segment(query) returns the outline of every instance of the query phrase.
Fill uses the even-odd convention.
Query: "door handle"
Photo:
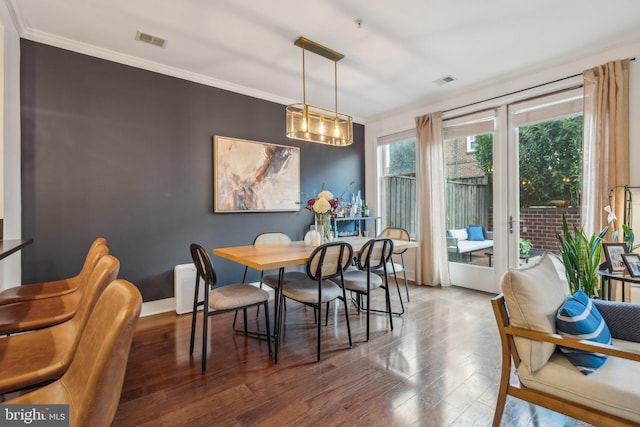
[[[512,234],[513,234],[513,223],[518,222],[524,222],[524,220],[515,220],[514,221],[513,216],[509,216],[509,222],[508,220],[509,229],[509,233]]]

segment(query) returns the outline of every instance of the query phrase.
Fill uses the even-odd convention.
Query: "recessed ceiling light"
[[[457,79],[449,75],[444,77],[443,77],[433,81],[436,84],[441,86],[442,85],[452,82],[456,80]]]
[[[142,32],[138,30],[135,37],[136,40],[156,46],[164,48],[167,44],[167,40],[163,38],[146,33]]]

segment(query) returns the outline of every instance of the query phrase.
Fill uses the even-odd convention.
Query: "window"
[[[394,227],[406,229],[413,238],[416,233],[416,144],[415,131],[411,130],[400,134],[396,134],[380,140],[378,150],[380,187],[381,191],[381,214],[383,227]]]
[[[476,150],[477,144],[475,135],[473,136],[468,136],[467,139],[467,153],[474,153]]]

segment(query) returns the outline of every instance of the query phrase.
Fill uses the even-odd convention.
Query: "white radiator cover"
[[[174,291],[177,314],[191,313],[193,310],[193,300],[195,288],[195,282],[197,274],[195,266],[193,263],[176,265],[174,269]],[[201,278],[200,281],[198,300],[200,301],[204,301],[204,283]],[[202,309],[201,305],[198,309]]]

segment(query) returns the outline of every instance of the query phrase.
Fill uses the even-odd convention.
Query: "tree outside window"
[[[544,122],[519,128],[520,184],[520,208],[554,205],[564,207],[570,206],[575,207],[579,206],[580,200],[582,156],[582,115],[563,119]],[[490,177],[493,170],[493,142],[491,134],[476,136],[476,150],[475,154],[480,168],[488,172]]]

